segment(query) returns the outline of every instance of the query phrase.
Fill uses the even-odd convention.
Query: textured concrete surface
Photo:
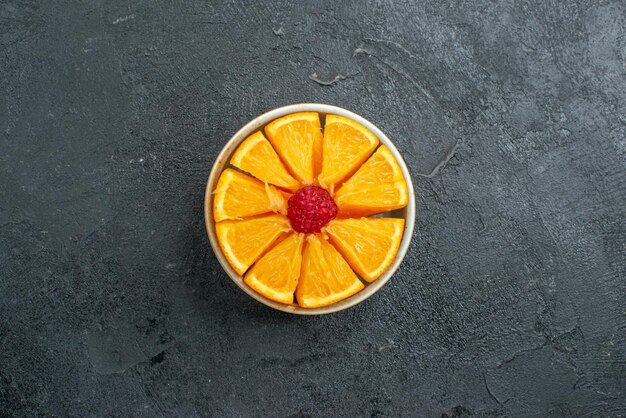
[[[626,8],[621,1],[326,1],[322,2],[86,1],[3,1],[0,11],[0,415],[147,416],[626,416],[626,32]],[[376,295],[356,308],[331,316],[304,318],[273,312],[249,298],[229,281],[211,253],[202,220],[202,191],[213,160],[229,136],[252,117],[277,106],[311,100],[347,107],[377,123],[398,145],[413,173],[418,205],[417,225],[409,255],[395,277]]]

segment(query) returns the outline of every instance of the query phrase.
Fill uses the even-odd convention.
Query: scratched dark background
[[[619,1],[322,1],[318,2],[92,1],[3,1],[0,13],[0,416],[385,416],[626,416],[626,5]],[[413,174],[417,203],[416,227],[409,254],[393,279],[376,296],[345,312],[321,317],[297,317],[272,311],[249,298],[228,279],[209,248],[202,217],[202,196],[211,165],[226,140],[248,120],[274,107],[297,102],[323,102],[348,108],[375,122],[397,143]]]

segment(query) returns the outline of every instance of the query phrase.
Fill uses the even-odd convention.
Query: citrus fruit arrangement
[[[247,286],[272,301],[307,308],[323,307],[352,296],[380,277],[393,262],[398,252],[404,231],[404,218],[385,217],[390,212],[408,205],[408,187],[398,162],[389,149],[369,130],[352,119],[326,113],[324,126],[318,112],[298,112],[274,120],[245,139],[230,158],[230,166],[222,171],[213,194],[213,218],[217,240],[226,260]]]

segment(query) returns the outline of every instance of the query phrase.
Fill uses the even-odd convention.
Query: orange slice
[[[307,236],[307,242],[303,254],[301,276],[295,293],[298,303],[301,307],[310,308],[325,306],[347,298],[351,296],[364,288],[363,283],[359,280],[346,261],[333,246],[324,239],[312,234]]]
[[[381,146],[358,170],[353,176],[344,183],[334,196],[340,214],[346,216],[364,216],[393,210],[401,208],[408,204],[408,187],[396,160],[387,147]]]
[[[228,219],[237,219],[249,216],[273,212],[277,212],[286,213],[286,209],[287,205],[283,194],[271,185],[264,184],[249,176],[232,169],[225,169],[220,176],[214,195],[213,210],[214,221],[218,222]]]
[[[258,131],[244,140],[231,158],[230,163],[234,166],[249,173],[253,176],[262,181],[293,191],[299,189],[299,182],[289,174],[269,142],[264,136],[262,132]]]
[[[392,218],[361,218],[359,219],[338,219],[331,221],[325,229],[331,241],[345,258],[353,269],[364,279],[368,282],[373,282],[391,265],[399,249],[403,234],[404,220]]]
[[[273,147],[296,179],[305,184],[312,184],[319,170],[321,163],[322,136],[319,115],[314,112],[302,112],[288,115],[273,121],[265,127],[265,131]]]
[[[373,152],[379,142],[378,138],[366,128],[353,120],[338,115],[327,115],[324,129],[322,169],[318,179],[321,186],[327,189],[332,193],[334,186],[355,172],[358,168]]]
[[[222,172],[213,195],[213,215],[217,239],[225,258],[250,289],[278,303],[297,304],[303,308],[316,308],[330,305],[350,297],[381,277],[396,260],[404,232],[405,220],[393,218],[365,217],[402,208],[408,204],[408,185],[398,161],[387,147],[381,144],[374,134],[356,121],[337,115],[327,114],[323,135],[318,112],[301,112],[284,116],[269,123],[265,128],[250,135],[237,147],[230,160],[231,167]],[[319,186],[330,192],[338,209],[338,217],[322,228],[322,233],[297,233],[286,215],[289,196],[305,185]],[[324,215],[321,204],[312,195],[303,200],[304,213],[311,218]],[[295,223],[298,216],[296,199],[292,201],[291,214]]]
[[[287,232],[291,230],[289,220],[285,217],[281,215],[270,215],[246,220],[228,220],[220,222],[215,225],[217,238],[224,255],[236,272],[241,275],[272,245],[282,233]]]
[[[339,210],[339,215],[355,217],[360,216],[368,216],[374,214],[386,212],[404,207],[408,202],[407,188],[405,182],[394,182],[354,191],[345,191],[335,196],[335,201]]]
[[[304,234],[292,233],[268,252],[252,266],[252,268],[245,274],[244,282],[253,289],[264,296],[279,303],[292,304],[294,300],[294,295],[300,274]]]

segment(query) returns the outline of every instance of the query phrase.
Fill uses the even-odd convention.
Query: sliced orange
[[[307,185],[313,183],[321,165],[321,153],[323,137],[321,131],[321,126],[318,113],[314,112],[302,112],[288,115],[273,121],[265,127],[265,131],[273,147],[296,179]]]
[[[401,182],[394,182],[371,187],[366,189],[351,191],[345,191],[335,196],[335,201],[338,207],[340,216],[349,216],[353,217],[364,216],[391,211],[406,206],[408,202],[407,188],[405,183]]]
[[[386,146],[381,146],[358,170],[352,177],[345,182],[335,194],[334,198],[341,215],[348,216],[364,216],[393,210],[401,208],[408,204],[408,188],[396,159]]]
[[[293,191],[299,189],[299,182],[289,174],[269,142],[264,136],[262,132],[258,131],[244,140],[231,158],[230,163],[234,166],[249,173],[253,176],[262,181]]]
[[[378,138],[366,128],[353,120],[338,115],[327,115],[324,130],[322,168],[318,179],[320,185],[332,193],[334,186],[355,172],[359,167],[372,153],[379,143]]]
[[[324,239],[310,233],[307,237],[307,242],[303,253],[301,274],[295,294],[299,305],[306,308],[314,308],[328,305],[349,297],[361,290],[365,287],[345,260],[333,246]]]
[[[288,304],[292,304],[294,300],[294,295],[300,274],[301,269],[302,249],[305,235],[294,232],[269,251],[255,263],[245,275],[244,282],[253,289],[264,296],[277,302]]]
[[[250,289],[278,303],[297,304],[303,308],[316,308],[330,305],[345,299],[364,289],[364,282],[372,283],[383,275],[396,259],[404,233],[405,219],[363,217],[402,208],[407,205],[409,192],[407,182],[394,155],[374,134],[356,121],[337,115],[327,114],[323,135],[318,112],[301,112],[282,117],[271,122],[261,131],[254,132],[241,143],[230,159],[231,168],[222,171],[213,198],[213,214],[217,239],[227,261]],[[307,222],[324,216],[323,205],[310,194],[294,200],[289,215],[287,209],[289,196],[305,185],[319,186],[329,191],[338,209],[338,217],[322,228],[322,233],[297,233],[286,214],[293,218],[296,228],[301,211]]]
[[[285,216],[273,214],[261,217],[244,220],[228,220],[220,222],[215,225],[216,229],[216,234],[224,255],[236,272],[241,275],[276,241],[281,234],[291,230],[289,221]]]
[[[220,177],[214,194],[213,211],[214,220],[217,222],[228,219],[239,219],[244,217],[273,212],[277,212],[286,213],[287,205],[285,199],[285,195],[271,185],[265,184],[245,174],[229,168],[223,171]]]
[[[361,218],[359,219],[336,219],[330,222],[325,229],[331,241],[345,258],[353,269],[364,279],[369,282],[376,280],[392,263],[399,249],[403,234],[404,220],[393,218]]]

